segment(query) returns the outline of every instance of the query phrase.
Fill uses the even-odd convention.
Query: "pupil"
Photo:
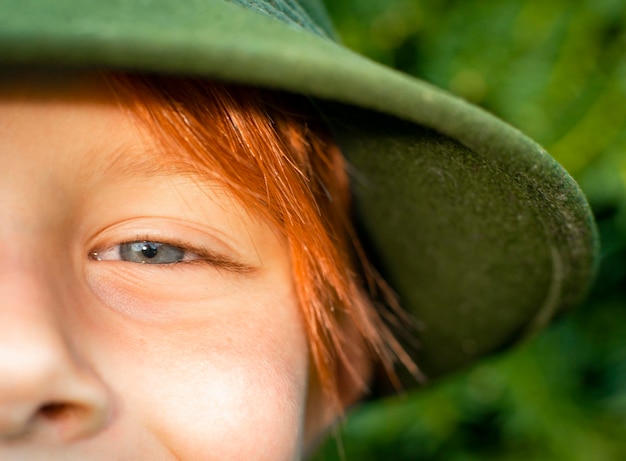
[[[157,255],[158,251],[157,245],[155,243],[149,242],[144,242],[141,248],[141,251],[143,255],[147,258],[153,258]]]

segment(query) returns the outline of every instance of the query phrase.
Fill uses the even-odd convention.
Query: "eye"
[[[118,260],[143,264],[172,264],[183,261],[198,259],[198,256],[183,249],[170,244],[152,241],[138,241],[134,242],[128,242],[119,244],[102,252],[95,252],[91,254],[92,258],[100,261],[109,260]]]
[[[193,266],[204,265],[209,267],[225,269],[232,272],[241,273],[253,273],[257,268],[253,265],[243,262],[239,259],[228,254],[211,249],[198,244],[192,244],[187,240],[183,240],[173,237],[167,238],[167,242],[136,237],[138,239],[120,243],[92,251],[88,255],[89,259],[96,261],[118,261],[159,266],[174,265],[178,263],[184,263],[189,267]]]

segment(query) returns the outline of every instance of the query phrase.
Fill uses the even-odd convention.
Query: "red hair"
[[[410,360],[383,320],[373,300],[379,297],[395,306],[391,292],[367,261],[357,238],[350,214],[350,192],[345,160],[326,127],[311,111],[311,104],[302,97],[199,79],[168,76],[114,74],[106,76],[120,100],[143,119],[164,144],[190,161],[198,173],[225,185],[247,209],[268,220],[287,236],[297,296],[303,313],[312,359],[326,395],[338,403],[337,372],[341,367],[351,371],[347,358],[343,322],[350,322],[361,337],[373,362],[381,362],[389,372],[399,357],[406,366]]]

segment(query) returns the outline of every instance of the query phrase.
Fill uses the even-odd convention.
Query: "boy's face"
[[[288,252],[282,235],[269,225],[250,215],[221,188],[184,172],[116,102],[103,83],[92,76],[23,76],[0,79],[0,459],[119,459],[286,460],[299,458],[304,431],[309,362],[305,333],[295,295]]]

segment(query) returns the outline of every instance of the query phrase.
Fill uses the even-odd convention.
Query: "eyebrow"
[[[177,175],[191,175],[198,176],[191,163],[185,160],[183,155],[168,154],[154,147],[148,148],[133,146],[126,144],[116,149],[111,155],[113,160],[106,166],[105,174],[119,175],[131,177],[135,176],[158,177]]]

